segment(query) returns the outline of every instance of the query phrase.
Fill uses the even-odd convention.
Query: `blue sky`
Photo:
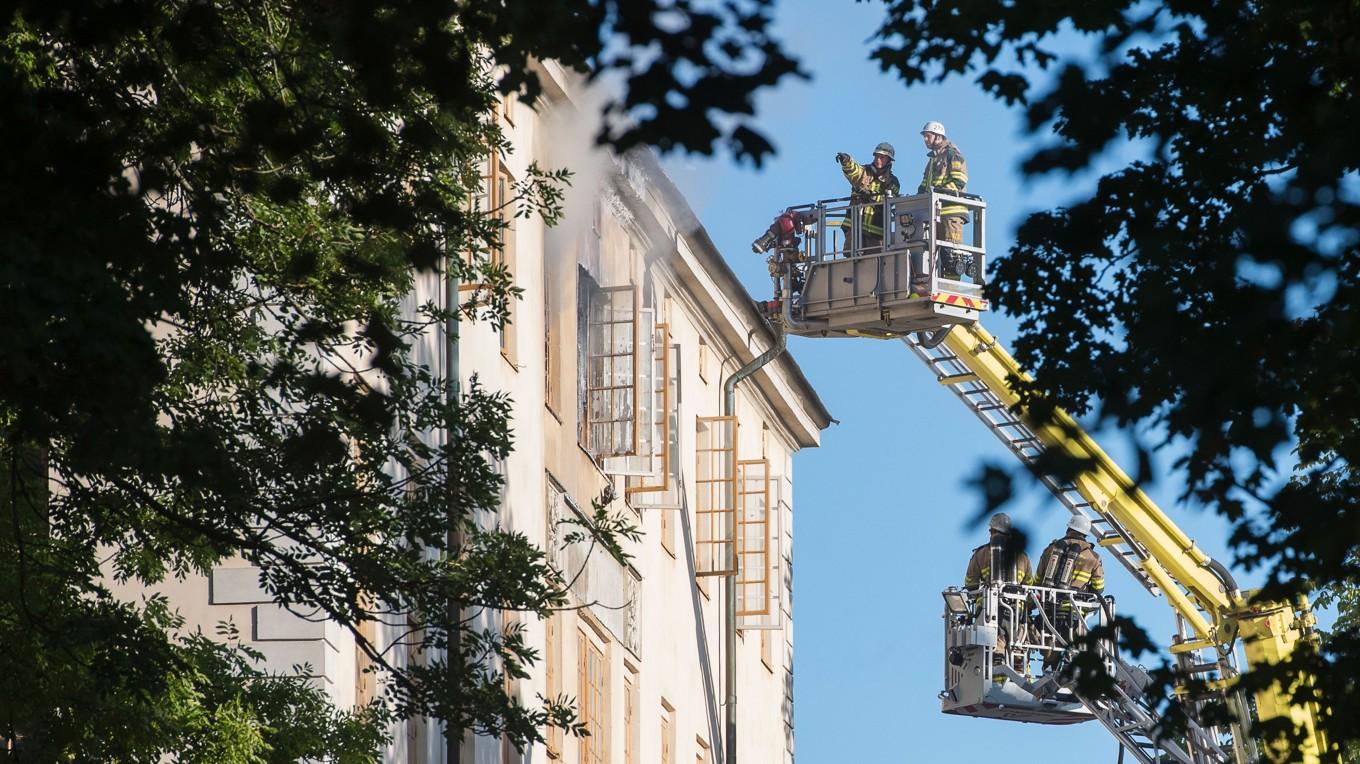
[[[1117,744],[1096,723],[1056,728],[942,715],[937,698],[942,676],[941,589],[960,582],[969,551],[984,539],[983,532],[966,527],[980,500],[964,483],[984,459],[1010,463],[1002,447],[899,342],[791,338],[790,349],[839,421],[824,433],[822,447],[795,458],[795,672],[797,755],[801,762],[923,762],[1003,756],[1011,763],[1114,761]],[[992,255],[1004,253],[1025,213],[1067,200],[1090,177],[1025,184],[1017,169],[1026,145],[1020,134],[1020,115],[959,78],[938,86],[907,88],[866,59],[881,4],[807,1],[780,5],[780,36],[814,75],[812,83],[790,83],[760,98],[760,125],[780,151],[762,170],[738,167],[729,159],[668,158],[666,167],[752,294],[765,299],[770,291],[763,259],[750,253],[749,243],[784,206],[847,193],[833,155],[844,150],[865,161],[878,141],[894,142],[904,189],[915,188],[925,157],[918,131],[926,120],[942,121],[969,161],[970,191],[984,195],[989,207],[987,246]],[[1108,591],[1116,596],[1119,612],[1133,614],[1160,645],[1168,644],[1174,625],[1165,600],[1152,598],[1107,557]],[[1148,491],[1208,553],[1227,562],[1226,527],[1216,516],[1175,506],[1179,485],[1164,477]],[[1030,492],[1011,513],[1032,531],[1031,557],[1061,531],[1068,515],[1048,495]],[[988,314],[983,325],[1006,342],[1016,334],[1013,319]],[[1101,437],[1104,446],[1128,466],[1126,436]],[[1240,584],[1251,585],[1256,578],[1237,571]],[[1165,468],[1171,460],[1164,453],[1153,462]],[[1065,47],[1077,50],[1084,44],[1074,37]]]

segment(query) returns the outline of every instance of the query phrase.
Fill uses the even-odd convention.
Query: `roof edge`
[[[667,205],[676,215],[677,233],[686,239],[692,251],[705,260],[716,281],[743,314],[747,324],[756,328],[764,340],[767,348],[776,342],[775,331],[766,318],[755,309],[753,300],[714,242],[686,199],[661,166],[650,149],[640,148],[627,152],[626,159],[636,164],[648,175],[649,179],[662,194]],[[820,430],[824,430],[835,420],[789,350],[785,350],[776,361],[807,402],[809,412]]]

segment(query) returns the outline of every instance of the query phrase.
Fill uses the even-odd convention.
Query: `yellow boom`
[[[1069,414],[1059,409],[1046,423],[1033,422],[1008,384],[1010,378],[1029,379],[1011,355],[978,324],[957,325],[945,336],[942,346],[967,372],[942,375],[940,381],[948,385],[981,385],[1023,420],[1043,446],[1089,464],[1089,468],[1074,480],[1074,487],[1089,505],[1089,512],[1103,519],[1101,545],[1122,548],[1126,558],[1134,560],[1152,591],[1166,594],[1168,602],[1192,633],[1172,647],[1173,654],[1192,655],[1202,650],[1214,653],[1210,661],[1228,667],[1223,659],[1232,654],[1235,640],[1240,639],[1248,666],[1259,667],[1285,661],[1303,641],[1318,646],[1314,619],[1305,598],[1293,603],[1254,602],[1251,592],[1238,591],[1226,569],[1206,555],[1135,483]],[[1298,749],[1277,744],[1263,754],[1270,761],[1302,761],[1310,764],[1333,760],[1337,756],[1318,723],[1323,710],[1316,703],[1293,701],[1295,691],[1304,688],[1277,685],[1255,693],[1256,712],[1260,721],[1288,718],[1303,737]],[[1246,741],[1238,741],[1239,758],[1247,760]],[[1231,695],[1231,677],[1219,688]]]

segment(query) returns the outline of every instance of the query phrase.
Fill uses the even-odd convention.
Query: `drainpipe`
[[[736,546],[737,534],[737,508],[734,500],[734,510],[731,514],[728,529],[729,537],[732,541],[734,572],[725,578],[725,684],[726,692],[725,707],[726,735],[724,764],[737,764],[736,712],[736,620],[737,569],[740,561]],[[723,416],[735,416],[735,389],[738,384],[772,361],[784,351],[786,346],[786,336],[782,324],[773,323],[775,342],[769,349],[733,373],[724,383]],[[733,468],[734,488],[737,466],[734,462]]]
[[[447,383],[445,404],[451,407],[458,404],[460,396],[459,337],[459,304],[460,278],[451,255],[444,255],[445,310],[447,314],[444,327],[444,377]],[[458,496],[450,489],[448,496],[447,553],[451,560],[458,555],[463,541],[457,504]],[[446,764],[459,764],[461,760],[461,744],[464,731],[447,728],[450,722],[446,719]],[[446,653],[449,669],[449,681],[457,682],[454,665],[455,658],[461,655],[460,635],[455,627],[449,633]],[[460,622],[461,609],[458,600],[451,598],[447,605],[450,621],[454,626]],[[446,427],[445,434],[446,439],[454,437],[454,433]]]

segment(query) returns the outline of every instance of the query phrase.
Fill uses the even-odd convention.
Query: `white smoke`
[[[620,84],[607,78],[600,78],[588,85],[580,75],[568,74],[574,81],[568,84],[568,101],[560,102],[544,115],[543,131],[548,167],[569,169],[572,175],[564,196],[564,215],[558,233],[573,237],[586,233],[593,222],[595,205],[611,177],[616,171],[616,165],[609,151],[595,143],[603,122],[602,111],[606,103],[617,97],[622,88]]]

